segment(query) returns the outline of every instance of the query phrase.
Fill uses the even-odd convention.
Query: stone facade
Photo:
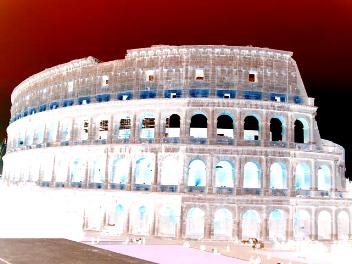
[[[329,141],[321,139],[315,118],[317,108],[307,95],[291,52],[249,47],[205,46],[155,46],[150,48],[129,51],[125,59],[102,63],[91,57],[74,61],[51,68],[30,77],[17,86],[12,94],[11,120],[8,129],[8,150],[4,160],[4,178],[10,184],[32,184],[53,188],[68,188],[73,192],[93,192],[93,197],[102,193],[110,197],[87,205],[83,208],[85,229],[103,231],[108,228],[120,235],[127,234],[195,239],[233,240],[256,236],[264,240],[313,239],[338,239],[349,238],[352,232],[350,200],[346,189],[344,151],[342,147]]]

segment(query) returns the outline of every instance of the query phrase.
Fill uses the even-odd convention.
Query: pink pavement
[[[95,245],[98,247],[107,250],[126,255],[131,256],[153,262],[163,264],[212,264],[216,263],[227,264],[248,264],[248,261],[241,260],[233,258],[215,254],[208,252],[182,246],[178,245]]]

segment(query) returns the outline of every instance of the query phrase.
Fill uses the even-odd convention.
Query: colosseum
[[[254,237],[266,241],[309,240],[332,240],[352,238],[352,222],[351,197],[346,189],[344,148],[321,138],[315,118],[317,111],[313,98],[308,97],[296,63],[291,52],[248,46],[176,46],[158,45],[147,48],[129,50],[124,59],[102,62],[92,57],[75,60],[42,71],[26,79],[15,88],[11,96],[11,119],[8,128],[8,148],[4,160],[3,181],[12,186],[33,186],[59,198],[65,194],[65,203],[75,209],[75,226],[83,232],[95,232],[121,236],[130,235],[179,239],[216,240],[238,240]]]

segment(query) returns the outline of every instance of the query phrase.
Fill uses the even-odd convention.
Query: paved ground
[[[145,259],[151,261],[162,264],[212,264],[216,263],[227,264],[246,264],[250,262],[220,255],[215,254],[197,249],[184,247],[179,245],[96,245],[100,248],[127,255]]]
[[[153,263],[147,261],[101,249],[80,243],[64,239],[0,239],[0,264],[112,264],[116,263],[121,264],[144,264]]]

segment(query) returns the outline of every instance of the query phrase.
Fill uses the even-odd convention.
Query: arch
[[[339,240],[348,240],[349,238],[350,230],[349,225],[350,227],[350,218],[347,212],[345,211],[340,211],[337,216],[337,235]]]
[[[261,171],[259,165],[256,161],[249,161],[251,162],[247,162],[244,166],[243,181],[243,188],[261,188]]]
[[[91,173],[90,182],[93,183],[103,183],[105,180],[105,159],[103,158],[98,158],[93,161]]]
[[[45,162],[41,163],[42,179],[42,181],[46,182],[50,182],[52,181],[53,171],[53,158],[51,157],[46,159]],[[22,168],[22,172],[23,170],[25,168]],[[21,169],[20,170],[21,172]]]
[[[318,240],[331,240],[332,236],[332,220],[330,212],[329,212],[326,210],[322,210],[318,215]]]
[[[286,236],[287,223],[284,212],[283,211],[279,209],[275,209],[270,213],[269,220],[269,240],[286,241],[287,237]]]
[[[234,126],[232,117],[226,114],[221,114],[223,115],[218,116],[217,121],[217,136],[222,136],[232,138],[234,138]]]
[[[62,156],[58,158],[56,158],[55,163],[55,170],[56,182],[58,182],[65,183],[67,179],[68,167],[68,163],[66,159]]]
[[[118,131],[118,139],[128,139],[130,138],[131,130],[131,118],[128,116],[124,117],[122,117],[119,122]]]
[[[196,238],[201,239],[204,237],[204,233],[205,215],[203,210],[197,207],[195,207],[188,210],[186,218],[186,236],[192,238]]]
[[[323,165],[318,168],[318,190],[320,190],[329,191],[331,188],[331,171],[328,165]]]
[[[62,121],[61,136],[61,141],[68,141],[70,140],[70,136],[71,132],[72,124],[71,120],[65,119]]]
[[[248,115],[250,116],[246,116],[244,120],[244,140],[258,140],[260,139],[259,134],[259,123],[258,119],[254,116],[252,115]]]
[[[180,137],[180,116],[176,114],[173,114],[166,118],[165,123],[165,137]]]
[[[34,132],[32,127],[29,127],[26,132],[26,144],[29,146],[33,145],[33,132]]]
[[[156,116],[148,114],[150,115],[143,115],[145,116],[141,118],[142,122],[141,123],[140,138],[143,139],[154,139],[155,127],[156,123],[155,122],[155,117]]]
[[[47,142],[55,142],[56,138],[57,130],[57,122],[55,121],[51,121],[47,126],[46,130]]]
[[[190,137],[199,138],[207,138],[207,117],[203,114],[196,114],[192,116],[190,126]]]
[[[179,162],[177,158],[171,156],[167,156],[162,162],[161,173],[160,184],[163,185],[177,185],[179,184],[179,180],[181,173],[181,166],[179,166]]]
[[[128,182],[130,165],[128,160],[123,158],[118,158],[113,161],[112,168],[111,183],[120,184],[127,184]]]
[[[149,209],[144,205],[140,205],[142,206],[135,207],[132,213],[131,221],[132,223],[131,230],[132,228],[132,234],[139,235],[147,235],[149,234],[150,226],[150,214]]]
[[[188,172],[188,178],[187,185],[190,186],[206,186],[206,166],[205,162],[199,159],[194,159],[189,163]]]
[[[78,159],[74,160],[71,166],[72,169],[71,170],[70,176],[71,182],[76,182],[74,183],[82,182],[80,183],[84,182],[86,168],[86,164],[80,158],[76,158]]]
[[[309,137],[309,127],[308,123],[305,118],[299,118],[295,120],[294,125],[294,142],[299,143],[308,143]]]
[[[217,163],[215,169],[215,187],[234,187],[234,168],[231,162],[224,160]]]
[[[116,234],[122,234],[124,233],[124,229],[126,218],[126,211],[123,205],[121,204],[117,204],[114,209],[113,218],[113,224],[115,227],[114,231],[115,229]]]
[[[283,128],[281,120],[277,118],[272,118],[270,121],[270,140],[273,141],[282,141],[283,135]]]
[[[37,145],[38,144],[39,144],[43,143],[44,135],[44,127],[41,125],[37,125],[35,130],[36,132]]]
[[[283,163],[275,162],[270,167],[270,188],[275,189],[287,189],[287,172],[286,167]]]
[[[304,209],[301,209],[297,210],[294,216],[294,234],[295,240],[307,240],[310,238],[311,230],[311,220],[310,215],[308,211]]]
[[[296,167],[295,174],[295,185],[297,190],[301,189],[306,190],[310,189],[310,176],[311,174],[309,165],[305,163],[298,163]]]
[[[260,237],[260,228],[261,220],[259,215],[256,210],[251,210],[251,209],[245,211],[242,216],[242,239],[255,238],[259,239]]]
[[[163,206],[159,211],[159,215],[158,230],[159,235],[162,236],[175,237],[176,235],[176,228],[177,220],[175,210],[172,208],[167,206]]]
[[[142,184],[151,185],[153,181],[154,173],[154,165],[151,159],[149,158],[143,158],[145,157],[141,158],[136,161],[135,174],[135,184]]]
[[[233,223],[233,219],[232,214],[229,210],[225,208],[221,208],[216,211],[214,215],[214,221],[213,225],[214,235],[217,238],[222,238],[231,239],[232,237]]]

